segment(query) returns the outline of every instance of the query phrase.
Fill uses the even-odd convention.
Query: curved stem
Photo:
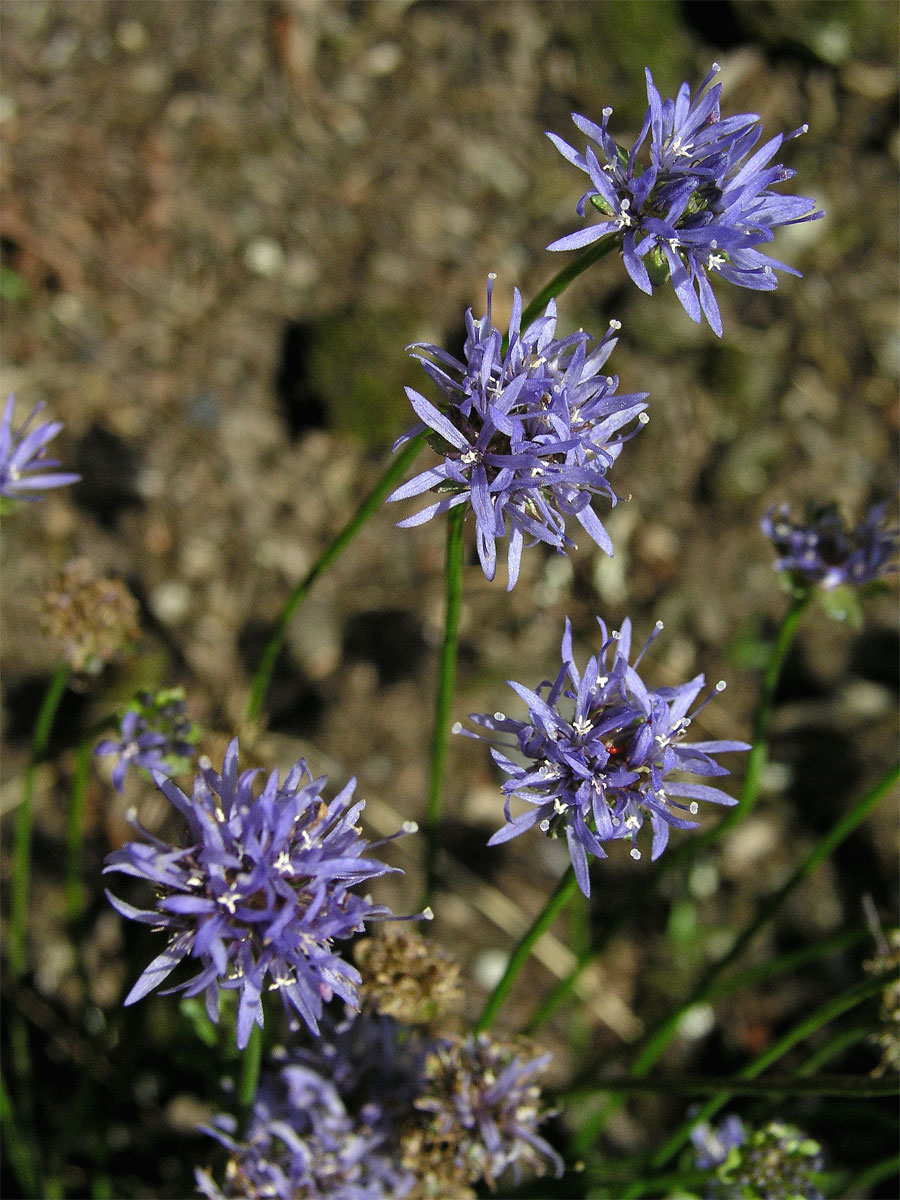
[[[458,631],[462,592],[464,506],[459,506],[448,513],[445,561],[445,621],[435,698],[435,710],[428,789],[424,826],[425,842],[425,874],[424,905],[428,906],[434,890],[439,826],[455,683],[458,643]]]
[[[866,1194],[880,1182],[896,1176],[900,1170],[900,1154],[895,1154],[866,1168],[849,1182],[841,1193],[843,1197],[851,1198]]]
[[[688,998],[675,1008],[647,1037],[641,1051],[629,1069],[629,1077],[641,1079],[646,1076],[672,1040],[682,1017],[688,1009],[707,1000],[713,994],[720,974],[741,955],[749,944],[779,910],[792,891],[830,856],[834,851],[862,822],[895,785],[900,777],[900,767],[893,767],[819,842],[795,869],[782,886],[764,904],[753,921],[740,935],[726,954],[710,966],[692,990]],[[583,1149],[597,1137],[610,1117],[622,1104],[621,1094],[612,1097],[602,1111],[585,1124],[579,1136],[579,1148]]]
[[[502,977],[489,997],[475,1026],[475,1032],[479,1033],[490,1028],[519,974],[530,956],[532,948],[543,933],[547,931],[578,890],[578,887],[573,868],[568,868],[556,888],[530,927],[522,937],[513,951]]]
[[[557,1100],[566,1101],[584,1099],[601,1092],[655,1093],[672,1096],[691,1096],[714,1095],[727,1090],[731,1096],[832,1096],[872,1098],[900,1094],[900,1083],[896,1077],[878,1078],[868,1075],[839,1074],[811,1076],[811,1071],[799,1079],[796,1075],[766,1076],[764,1080],[699,1076],[673,1076],[656,1079],[611,1079],[598,1081],[595,1087],[576,1089],[557,1094]]]
[[[23,777],[21,801],[16,814],[14,838],[9,933],[8,962],[14,978],[19,978],[25,972],[31,849],[35,776],[38,763],[46,751],[55,716],[69,680],[69,667],[59,666],[52,678],[39,711],[33,732],[30,758]]]
[[[551,299],[555,299],[580,275],[615,248],[618,242],[618,234],[612,233],[600,239],[580,254],[556,275],[534,298],[524,309],[520,326],[524,330],[533,319],[541,314]]]
[[[566,978],[560,981],[537,1008],[522,1031],[530,1036],[571,995],[583,971],[606,947],[627,921],[642,899],[652,893],[659,881],[685,862],[693,859],[748,817],[756,804],[767,755],[767,740],[774,700],[784,663],[809,600],[808,596],[793,600],[777,633],[764,674],[752,726],[752,747],[748,754],[745,774],[738,802],[716,826],[684,842],[666,854],[638,883],[622,906],[607,919],[586,950],[579,955],[576,965]]]
[[[251,1107],[257,1090],[262,1057],[263,1037],[263,1030],[254,1023],[248,1043],[243,1053],[239,1086],[238,1091],[238,1103],[241,1109],[245,1110]]]
[[[352,517],[326,548],[291,593],[277,620],[251,684],[247,715],[250,721],[258,720],[275,665],[290,623],[315,581],[343,552],[379,508],[387,495],[399,481],[425,443],[426,435],[422,433],[411,439],[390,464],[367,497],[363,500]]]

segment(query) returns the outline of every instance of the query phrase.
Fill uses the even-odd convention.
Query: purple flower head
[[[366,856],[370,847],[355,826],[365,802],[353,802],[354,779],[330,802],[320,798],[327,780],[311,778],[305,760],[296,762],[281,784],[275,769],[256,798],[252,792],[257,770],[238,772],[238,739],[227,749],[221,776],[202,760],[190,799],[159,771],[152,774],[158,787],[187,822],[189,845],[182,847],[166,844],[135,823],[147,842],[130,842],[107,857],[104,872],[118,872],[147,880],[157,892],[154,910],[140,910],[106,892],[114,908],[122,915],[170,932],[168,947],[145,969],[124,1002],[128,1006],[160,985],[185,957],[199,960],[200,973],[168,991],[194,996],[204,992],[209,1019],[217,1022],[219,989],[238,990],[237,1045],[245,1048],[254,1021],[263,1026],[261,995],[265,987],[280,992],[286,1009],[293,1009],[314,1033],[324,1004],[335,994],[356,1006],[360,974],[334,951],[332,943],[364,930],[366,920],[394,919],[388,909],[348,889],[395,869]],[[402,832],[415,831],[411,823]]]
[[[220,1190],[205,1171],[196,1173],[201,1192],[210,1200],[253,1197],[291,1200],[303,1196],[332,1200],[390,1200],[407,1196],[414,1186],[414,1176],[400,1162],[393,1108],[384,1105],[385,1098],[396,1099],[389,1086],[397,1081],[395,1069],[376,1091],[380,1101],[364,1078],[360,1089],[357,1068],[374,1070],[385,1054],[376,1054],[370,1063],[355,1061],[340,1044],[336,1045],[326,1033],[322,1043],[330,1053],[302,1052],[286,1057],[277,1071],[264,1075],[255,1100],[245,1140],[234,1139],[234,1118],[218,1117],[213,1128],[205,1130],[232,1152],[226,1173],[224,1189]],[[397,1041],[397,1026],[390,1025],[376,1031],[379,1050]],[[401,1089],[401,1097],[409,1107],[412,1097],[408,1086]],[[421,1060],[409,1074],[419,1085]]]
[[[509,1170],[516,1185],[527,1175],[544,1174],[549,1163],[558,1178],[563,1172],[563,1160],[536,1129],[549,1114],[541,1108],[540,1090],[534,1079],[547,1067],[552,1055],[528,1056],[518,1047],[481,1034],[460,1038],[445,1038],[436,1044],[428,1060],[429,1090],[416,1102],[416,1107],[431,1117],[425,1136],[454,1154],[455,1165],[468,1172],[471,1181],[482,1180],[492,1186]]]
[[[630,666],[631,624],[626,618],[620,631],[610,633],[598,618],[604,645],[581,674],[574,661],[571,626],[567,618],[562,644],[562,665],[554,682],[543,682],[536,691],[509,680],[530,711],[526,722],[502,714],[472,714],[471,719],[489,731],[489,735],[465,732],[472,737],[490,737],[495,733],[511,734],[512,741],[490,751],[501,769],[510,777],[503,786],[507,824],[491,837],[489,844],[505,842],[535,825],[553,837],[564,833],[581,892],[589,896],[588,854],[606,858],[604,842],[627,837],[632,841],[631,857],[640,859],[636,836],[647,818],[652,826],[652,860],[657,859],[666,847],[670,828],[695,828],[698,823],[678,814],[697,814],[699,800],[732,806],[734,799],[708,783],[681,782],[683,772],[706,777],[729,774],[712,756],[750,748],[740,741],[683,742],[693,717],[726,685],[720,681],[705,700],[694,706],[704,686],[703,674],[679,686],[649,690],[635,669],[662,627],[661,621]],[[526,803],[526,811],[514,818],[508,804],[513,794]]]
[[[697,1152],[696,1165],[700,1170],[710,1170],[707,1193],[708,1200],[782,1200],[785,1196],[795,1200],[824,1200],[819,1181],[824,1161],[821,1146],[796,1128],[780,1121],[771,1121],[765,1127],[755,1130],[746,1128],[736,1115],[724,1117],[717,1130],[702,1122],[691,1132],[691,1139]]]
[[[555,302],[551,300],[543,316],[521,331],[522,299],[516,288],[506,347],[502,333],[491,324],[492,275],[488,277],[486,315],[477,323],[469,309],[463,362],[434,345],[418,344],[410,348],[445,397],[441,409],[411,388],[406,392],[421,423],[396,442],[395,448],[428,428],[430,444],[444,460],[396,489],[387,499],[394,502],[432,491],[438,498],[414,516],[398,523],[403,527],[414,526],[461,504],[469,504],[475,516],[477,550],[486,578],[493,579],[496,567],[496,540],[508,536],[508,590],[516,583],[523,545],[544,542],[562,553],[575,544],[566,534],[566,518],[573,515],[601,548],[612,555],[612,542],[591,505],[594,495],[617,500],[605,476],[626,441],[646,422],[646,393],[617,395],[618,379],[601,371],[616,343],[617,322],[613,322],[597,346],[588,353],[589,336],[582,331],[557,340]]]
[[[702,1170],[719,1165],[725,1162],[732,1148],[741,1146],[748,1136],[740,1117],[732,1114],[725,1117],[715,1130],[707,1121],[694,1126],[690,1135],[691,1141],[696,1151],[696,1167]]]
[[[720,84],[709,86],[720,69],[715,63],[694,97],[685,82],[674,99],[662,99],[647,69],[648,106],[639,136],[630,151],[618,145],[607,130],[612,109],[603,109],[601,125],[573,113],[575,126],[595,144],[582,153],[554,133],[547,135],[567,160],[587,174],[591,184],[576,206],[582,218],[589,203],[600,220],[553,242],[548,250],[578,250],[611,233],[620,236],[624,265],[637,287],[651,295],[653,286],[670,279],[685,311],[697,323],[704,317],[720,337],[723,325],[709,278],[719,276],[754,291],[777,288],[776,270],[800,273],[755,248],[773,240],[773,229],[822,217],[811,199],[774,192],[772,186],[790,180],[796,172],[772,161],[784,142],[807,130],[805,126],[789,135],[779,135],[755,149],[762,132],[757,114],[720,117]]]
[[[900,545],[900,529],[885,525],[886,503],[873,505],[853,530],[847,527],[834,503],[824,506],[807,505],[804,521],[795,521],[791,516],[789,506],[785,504],[770,508],[762,518],[761,527],[777,552],[776,569],[787,573],[794,585],[803,588],[815,586],[829,592],[842,585],[861,587],[897,570],[891,563]]]
[[[111,781],[121,794],[125,776],[130,766],[139,766],[152,773],[174,775],[187,768],[194,756],[197,732],[188,715],[183,693],[180,689],[171,689],[154,694],[141,693],[122,718],[118,738],[102,740],[95,749],[95,756],[116,755]]]
[[[15,397],[9,395],[0,426],[0,497],[7,499],[38,500],[42,496],[35,494],[48,488],[59,487],[80,481],[80,475],[71,473],[58,473],[54,469],[60,465],[59,461],[48,457],[46,453],[47,445],[62,429],[62,422],[43,422],[28,431],[31,424],[44,407],[42,403],[37,404],[25,421],[14,431],[12,424]]]
[[[320,1036],[309,1046],[282,1051],[278,1069],[263,1075],[245,1140],[236,1140],[234,1119],[222,1116],[206,1131],[232,1152],[221,1191],[206,1173],[197,1173],[202,1193],[211,1200],[264,1197],[292,1200],[299,1196],[347,1200],[388,1200],[409,1195],[475,1200],[470,1185],[482,1181],[492,1186],[508,1169],[517,1180],[526,1172],[541,1174],[549,1164],[561,1174],[562,1160],[536,1130],[545,1117],[536,1080],[550,1057],[487,1037],[429,1037],[386,1016],[366,1012],[339,1022],[325,1017]]]

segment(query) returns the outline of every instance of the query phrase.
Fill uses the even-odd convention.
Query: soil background
[[[645,298],[612,256],[583,276],[560,301],[560,329],[623,327],[611,364],[624,390],[650,392],[650,426],[625,448],[610,478],[622,499],[606,521],[617,551],[610,560],[586,541],[568,559],[531,549],[514,592],[484,579],[467,542],[457,714],[515,708],[507,678],[532,684],[556,673],[565,615],[572,619],[582,660],[598,646],[597,615],[615,627],[629,614],[640,638],[664,620],[644,677],[673,684],[701,671],[730,685],[698,722],[707,736],[746,737],[764,648],[786,605],[758,519],[771,503],[837,500],[851,519],[894,489],[897,418],[897,5],[882,2],[403,3],[4,0],[0,3],[3,383],[25,414],[39,400],[65,425],[58,454],[83,480],[3,522],[4,869],[34,717],[59,655],[40,624],[41,598],[73,556],[127,582],[141,606],[140,647],[68,691],[39,780],[30,969],[24,989],[3,998],[29,1014],[37,1067],[36,1118],[49,1172],[67,1195],[178,1197],[191,1191],[192,1167],[212,1154],[193,1126],[222,1102],[165,997],[122,1014],[118,1005],[153,945],[108,910],[100,889],[102,856],[127,837],[126,807],[163,829],[166,802],[135,778],[119,798],[100,763],[87,791],[86,918],[74,931],[65,924],[61,866],[75,750],[91,728],[140,688],[183,684],[213,759],[237,731],[249,760],[285,767],[301,754],[336,786],[357,775],[372,830],[383,835],[423,812],[436,655],[442,628],[443,525],[395,529],[416,506],[386,506],[314,589],[293,623],[267,702],[265,731],[245,726],[249,680],[283,601],[385,468],[392,440],[413,422],[403,386],[429,387],[404,347],[416,340],[459,346],[466,306],[482,314],[486,273],[496,271],[495,320],[502,327],[516,285],[530,298],[567,260],[543,247],[576,226],[581,180],[543,134],[573,135],[569,113],[615,109],[611,125],[627,142],[643,117],[645,64],[665,96],[722,63],[723,110],[759,112],[767,135],[811,125],[780,154],[827,217],[778,233],[773,253],[804,272],[765,295],[719,286],[725,337],[689,322],[669,287]],[[573,1060],[617,1056],[674,1001],[814,842],[889,764],[896,742],[897,636],[893,595],[867,600],[862,631],[809,613],[780,691],[770,766],[758,812],[717,851],[670,879],[585,979],[578,1004],[541,1032],[563,1081]],[[451,748],[435,936],[462,960],[470,1013],[567,862],[564,846],[536,836],[488,850],[485,840],[502,821],[499,781],[484,745],[458,738]],[[815,967],[701,1013],[665,1060],[671,1070],[734,1070],[808,1007],[853,982],[872,946],[860,942]],[[755,959],[862,926],[865,893],[889,926],[896,920],[896,818],[885,805],[793,899]],[[504,1013],[511,1031],[571,963],[571,946],[601,924],[642,869],[621,845],[595,869],[591,910],[547,938]],[[799,1101],[785,1115],[828,1139],[833,1162],[861,1168],[889,1135],[833,1108]],[[679,1101],[635,1099],[609,1128],[609,1156],[648,1149],[680,1118]],[[420,887],[418,838],[405,838],[391,852],[406,877],[379,890],[397,911],[415,909]],[[846,1069],[872,1067],[865,1049]]]

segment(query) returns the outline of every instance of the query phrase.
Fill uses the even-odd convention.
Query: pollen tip
[[[716,683],[715,690],[717,692],[721,692],[725,690],[727,686],[727,681],[721,680]]]
[[[545,819],[540,822],[539,828],[544,832],[548,832],[550,828],[550,821],[547,819]]]
[[[495,720],[500,721],[506,720],[506,714],[501,711],[496,711],[493,715]]]
[[[422,910],[422,918],[428,921],[434,920],[434,913],[431,907],[429,906]]]
[[[126,818],[129,822],[133,822],[137,819],[138,811],[135,806],[130,806],[126,811]]]
[[[641,858],[641,851],[637,847],[633,847],[629,852],[631,857],[636,861]]]
[[[613,109],[611,106],[607,106],[602,109],[602,115],[608,117],[612,115]]]
[[[711,70],[715,73],[719,73],[722,70],[721,65],[717,62],[713,62]]]
[[[496,280],[497,276],[497,272],[489,272],[487,278],[492,281]]]
[[[649,415],[645,412],[641,412],[638,417],[638,420],[641,425],[646,425],[649,423],[650,419]]]
[[[655,628],[658,630],[662,630],[664,627],[664,622],[661,620],[657,620],[655,623]]]
[[[212,763],[210,758],[206,755],[201,755],[198,759],[198,765],[203,770],[208,770],[212,768]]]
[[[612,319],[609,323],[609,328],[612,330],[617,331],[621,329],[622,325],[620,321],[616,319]]]
[[[696,801],[692,801],[689,806],[689,810],[692,815],[696,815],[699,811],[699,806]]]
[[[418,832],[419,826],[417,822],[411,820],[403,821],[402,828],[404,833],[411,834]]]
[[[462,724],[458,721],[454,722],[451,728],[451,732],[454,734],[458,734],[462,732]]]

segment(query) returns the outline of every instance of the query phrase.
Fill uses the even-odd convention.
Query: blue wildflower
[[[50,488],[64,486],[80,481],[80,475],[72,473],[59,473],[54,470],[60,465],[59,461],[46,456],[47,444],[63,429],[62,422],[43,422],[28,430],[45,405],[38,403],[24,422],[14,431],[12,424],[15,397],[10,394],[0,425],[0,497],[7,499],[37,500],[42,498],[34,493]]]
[[[366,1012],[340,1022],[324,1021],[320,1037],[309,1047],[295,1046],[282,1054],[276,1070],[263,1076],[245,1140],[236,1140],[234,1119],[220,1116],[207,1131],[232,1152],[221,1191],[205,1172],[197,1173],[202,1193],[211,1200],[266,1196],[284,1200],[307,1196],[345,1200],[386,1200],[409,1195],[472,1198],[471,1184],[486,1182],[490,1187],[509,1170],[514,1179],[543,1172],[548,1164],[561,1174],[562,1160],[536,1130],[545,1117],[536,1080],[550,1056],[536,1056],[523,1046],[496,1041],[484,1034],[477,1037],[429,1037],[386,1016]]]
[[[348,889],[395,869],[366,856],[370,847],[355,826],[365,802],[352,800],[354,779],[329,803],[320,798],[327,780],[311,778],[305,760],[297,761],[280,784],[278,770],[272,772],[257,798],[252,795],[256,769],[238,773],[238,739],[227,749],[221,776],[203,761],[190,798],[160,772],[152,772],[157,786],[188,824],[188,846],[169,845],[136,825],[148,842],[130,842],[107,857],[104,872],[117,872],[147,880],[157,890],[154,909],[142,911],[106,892],[111,904],[121,915],[169,932],[169,945],[144,971],[124,1001],[131,1005],[160,985],[185,958],[197,959],[200,973],[168,991],[194,996],[204,992],[209,1019],[217,1022],[219,989],[238,991],[237,1045],[245,1048],[254,1022],[263,1026],[261,996],[265,986],[280,992],[286,1009],[293,1009],[314,1033],[324,1004],[335,994],[351,1005],[357,1005],[360,974],[334,951],[332,944],[364,930],[366,921],[392,918],[390,911]]]
[[[631,857],[641,858],[635,839],[646,818],[653,828],[651,858],[656,861],[667,845],[670,828],[695,828],[697,824],[679,813],[697,814],[699,800],[732,806],[736,801],[721,790],[706,783],[681,782],[682,772],[707,777],[729,774],[712,756],[726,752],[750,749],[743,741],[682,742],[694,716],[726,685],[721,681],[706,699],[693,708],[704,686],[703,674],[679,686],[648,690],[635,669],[662,627],[661,621],[630,666],[631,624],[628,619],[612,634],[598,618],[604,641],[599,654],[590,658],[582,675],[574,663],[571,625],[567,618],[562,644],[562,665],[554,682],[543,682],[535,692],[516,682],[508,681],[529,709],[528,721],[518,721],[503,714],[472,714],[471,719],[490,732],[486,735],[467,732],[470,737],[492,737],[500,732],[513,738],[502,750],[492,746],[491,755],[509,778],[504,784],[506,825],[491,837],[489,844],[505,843],[535,825],[553,837],[564,833],[580,889],[589,895],[588,854],[606,858],[604,842],[629,837],[632,842]],[[529,806],[523,814],[512,816],[509,797],[516,796]]]
[[[761,521],[761,529],[771,541],[778,555],[774,568],[786,573],[794,585],[802,588],[814,586],[828,592],[845,585],[861,587],[897,570],[891,563],[900,545],[900,529],[885,525],[886,503],[874,504],[853,530],[847,527],[835,503],[823,506],[808,505],[804,520],[794,521],[787,504],[768,509]]]
[[[426,429],[431,430],[430,444],[444,459],[395,490],[387,499],[394,502],[432,491],[439,499],[398,525],[409,528],[464,503],[475,513],[477,550],[485,576],[493,580],[496,567],[496,540],[508,536],[508,590],[516,583],[523,545],[544,542],[562,553],[575,545],[566,533],[566,517],[573,516],[600,547],[612,555],[611,539],[591,505],[595,495],[617,500],[606,478],[624,443],[646,422],[645,393],[616,395],[617,378],[600,373],[616,343],[617,322],[613,322],[597,346],[588,353],[589,336],[582,331],[557,340],[555,301],[550,301],[543,316],[521,331],[522,299],[516,289],[505,351],[503,336],[491,320],[492,274],[487,281],[487,314],[476,322],[470,309],[466,315],[467,335],[462,362],[432,344],[409,347],[446,398],[440,409],[411,387],[406,390],[420,424],[398,440],[394,448]]]
[[[799,275],[797,271],[755,248],[773,240],[773,229],[822,217],[812,199],[779,193],[771,188],[794,177],[795,171],[772,161],[784,142],[806,131],[806,125],[788,135],[778,135],[755,150],[761,134],[758,114],[742,114],[722,119],[719,105],[721,85],[709,86],[720,69],[715,63],[693,98],[685,82],[675,99],[662,100],[650,72],[646,71],[648,106],[640,133],[629,151],[618,145],[607,130],[612,108],[603,109],[601,125],[575,113],[572,121],[599,149],[600,155],[589,144],[583,154],[553,132],[547,135],[567,160],[588,175],[591,185],[578,202],[577,213],[584,218],[588,202],[600,220],[553,242],[548,250],[578,250],[611,233],[620,235],[624,266],[640,290],[652,295],[653,284],[670,280],[685,311],[697,323],[704,316],[719,337],[722,332],[721,315],[708,277],[720,276],[744,288],[773,291],[777,286],[776,269]],[[638,155],[648,138],[650,142],[641,162]]]
[[[194,755],[197,732],[188,715],[183,693],[180,689],[171,689],[154,694],[142,692],[122,718],[118,738],[100,741],[94,751],[96,756],[117,755],[112,771],[112,783],[121,794],[125,776],[130,766],[139,766],[152,773],[174,775],[185,769]]]
[[[692,1131],[691,1139],[697,1152],[696,1167],[711,1171],[707,1193],[709,1200],[824,1200],[820,1186],[823,1159],[821,1146],[794,1127],[780,1121],[771,1121],[765,1127],[755,1130],[746,1128],[736,1115],[725,1117],[716,1130],[703,1122]]]

